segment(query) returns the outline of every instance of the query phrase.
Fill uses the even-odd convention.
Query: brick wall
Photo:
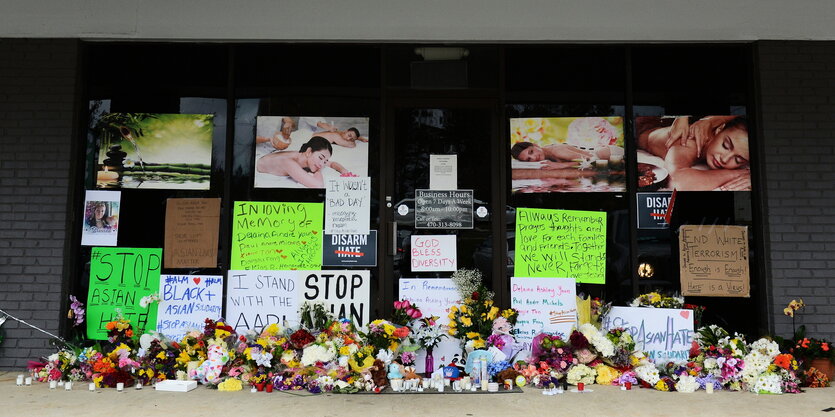
[[[43,329],[57,334],[62,318],[62,281],[70,172],[70,152],[77,67],[77,42],[72,40],[40,40],[0,39],[0,309]],[[3,326],[7,337],[0,347],[0,369],[23,369],[29,360],[54,352],[48,344],[50,337],[9,319]]]
[[[805,324],[813,336],[835,339],[835,42],[788,42],[770,41],[759,44],[761,87],[761,102],[765,149],[766,208],[771,260],[772,304],[776,334],[789,337],[792,331],[791,319],[783,315],[782,311],[791,299],[802,297],[808,306],[796,320],[798,325]]]

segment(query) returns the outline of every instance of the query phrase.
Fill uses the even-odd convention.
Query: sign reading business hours
[[[415,190],[415,229],[473,229],[473,190]]]

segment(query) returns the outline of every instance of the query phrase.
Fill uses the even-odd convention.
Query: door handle
[[[397,247],[398,243],[397,238],[397,222],[392,220],[391,225],[392,234],[391,236],[392,240],[390,241],[392,242],[391,247],[391,256],[396,256],[397,254]]]

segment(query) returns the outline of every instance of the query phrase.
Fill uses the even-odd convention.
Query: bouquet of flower
[[[424,317],[414,322],[412,329],[412,340],[423,349],[430,350],[434,349],[447,335],[448,327],[437,324],[438,316],[431,316],[429,317]]]
[[[140,361],[140,366],[135,375],[143,385],[152,384],[155,382],[176,378],[178,367],[178,349],[170,347],[158,339],[153,339],[150,343],[149,347],[145,350],[145,354]]]
[[[374,352],[381,350],[389,350],[394,354],[404,339],[409,336],[410,332],[409,328],[405,326],[398,327],[386,320],[378,319],[369,323],[367,333],[359,333],[366,343],[374,348]]]
[[[171,345],[177,350],[178,354],[176,361],[176,366],[179,371],[187,371],[188,362],[203,362],[207,357],[206,344],[204,340],[204,333],[196,330],[187,333],[179,342],[172,342]]]
[[[669,308],[674,309],[678,309],[682,308],[684,301],[683,297],[676,295],[671,296],[663,295],[657,291],[645,294],[641,294],[630,303],[631,307]]]
[[[299,310],[300,317],[300,321],[302,328],[311,332],[317,333],[325,329],[335,318],[326,308],[324,303],[320,302],[311,302],[305,301],[301,306]]]
[[[463,301],[461,306],[452,306],[448,316],[450,320],[448,333],[452,336],[460,338],[465,347],[473,349],[482,349],[487,347],[487,338],[494,333],[510,335],[518,317],[518,312],[513,309],[500,310],[493,302],[492,298],[494,294],[481,284],[481,272],[474,270],[460,269],[453,274],[452,278],[456,285]],[[495,321],[498,325],[494,326]]]
[[[404,326],[409,325],[414,320],[421,318],[422,314],[418,307],[407,300],[394,301],[394,309],[391,321],[394,324]]]
[[[635,351],[635,343],[630,333],[623,328],[614,328],[605,333],[605,337],[613,344],[614,350],[612,355],[604,358],[605,362],[614,367],[623,370],[630,368],[630,355]]]

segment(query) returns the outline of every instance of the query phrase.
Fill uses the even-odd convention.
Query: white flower
[[[639,379],[643,380],[651,385],[655,385],[660,379],[658,369],[654,365],[650,363],[646,363],[633,369]]]
[[[567,382],[575,386],[578,383],[593,384],[597,373],[596,370],[587,366],[582,364],[578,364],[570,368],[567,375]]]
[[[781,379],[780,375],[771,373],[767,373],[760,376],[757,380],[752,391],[758,393],[782,394],[781,385]]]
[[[589,341],[595,349],[604,357],[612,357],[614,354],[614,344],[598,329],[594,325],[587,323],[580,326],[579,330]]]
[[[678,381],[675,385],[676,391],[684,393],[691,393],[696,391],[700,386],[695,377],[688,375],[681,375]]]
[[[324,363],[332,361],[335,357],[335,350],[330,349],[325,346],[317,344],[313,344],[304,348],[301,360],[301,364],[305,366],[310,366],[320,362]]]

